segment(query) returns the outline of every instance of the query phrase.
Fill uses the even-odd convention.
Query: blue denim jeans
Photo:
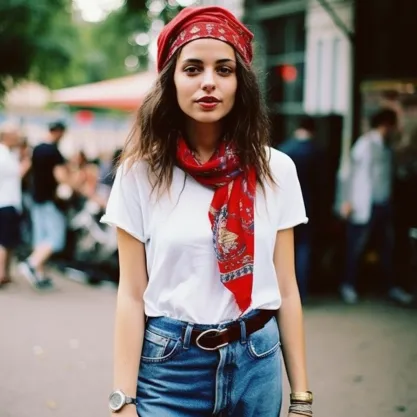
[[[384,283],[385,289],[389,289],[394,285],[393,272],[393,253],[394,239],[392,219],[392,212],[390,204],[374,204],[372,210],[371,218],[367,224],[355,224],[349,223],[347,227],[347,248],[345,274],[343,278],[343,284],[347,284],[356,287],[360,261],[365,249],[371,234],[376,231],[377,233],[377,248],[381,261],[381,272],[384,279]]]
[[[138,415],[142,417],[207,417],[211,416],[224,417],[279,417],[282,399],[282,372],[280,341],[277,323],[274,317],[260,330],[246,337],[244,321],[240,320],[242,339],[214,351],[206,351],[190,343],[190,338],[193,328],[205,330],[212,328],[222,328],[228,324],[214,326],[204,325],[196,325],[164,317],[148,318],[137,385]],[[257,314],[252,311],[249,315]]]
[[[49,244],[51,247],[54,253],[62,251],[65,247],[66,235],[66,220],[65,216],[56,206],[52,201],[41,203],[33,203],[31,210],[31,214],[33,227],[33,246],[35,247],[42,244]]]

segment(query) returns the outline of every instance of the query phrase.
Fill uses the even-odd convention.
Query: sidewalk
[[[116,294],[114,289],[89,287],[57,277],[56,282],[57,289],[54,293],[42,294],[36,293],[20,280],[0,291],[0,417],[108,417],[107,398],[112,387],[111,376],[113,318]],[[311,387],[316,394],[315,417],[417,417],[417,311],[403,310],[381,302],[368,301],[356,307],[347,307],[334,300],[319,300],[305,309]]]

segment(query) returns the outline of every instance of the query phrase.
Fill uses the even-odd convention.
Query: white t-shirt
[[[171,190],[157,197],[157,192],[151,193],[151,186],[147,176],[147,164],[142,161],[134,164],[129,171],[124,165],[118,170],[105,214],[101,221],[121,228],[145,244],[149,283],[144,295],[145,311],[146,316],[164,316],[200,324],[215,324],[238,318],[241,314],[231,292],[221,283],[217,261],[213,247],[211,226],[208,211],[214,191],[201,185],[179,168],[174,168]],[[258,187],[255,205],[255,242],[254,275],[251,309],[278,309],[282,303],[273,258],[277,231],[293,227],[307,221],[302,195],[294,163],[288,156],[271,148],[270,167],[278,185],[266,185],[266,194]]]
[[[20,166],[18,156],[10,150],[7,146],[0,144],[0,208],[7,207],[14,207],[18,210],[21,210],[22,196],[21,187]]]

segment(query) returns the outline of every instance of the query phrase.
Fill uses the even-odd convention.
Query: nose
[[[203,78],[201,87],[204,92],[210,93],[215,90],[215,83],[214,72],[211,70],[206,70]]]

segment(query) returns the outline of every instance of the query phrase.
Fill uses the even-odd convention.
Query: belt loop
[[[241,332],[241,344],[246,344],[247,342],[246,325],[244,320],[243,319],[239,319],[239,321]]]
[[[194,324],[192,323],[188,323],[184,334],[183,348],[186,350],[188,350],[190,346],[191,340],[191,336],[194,326]]]

